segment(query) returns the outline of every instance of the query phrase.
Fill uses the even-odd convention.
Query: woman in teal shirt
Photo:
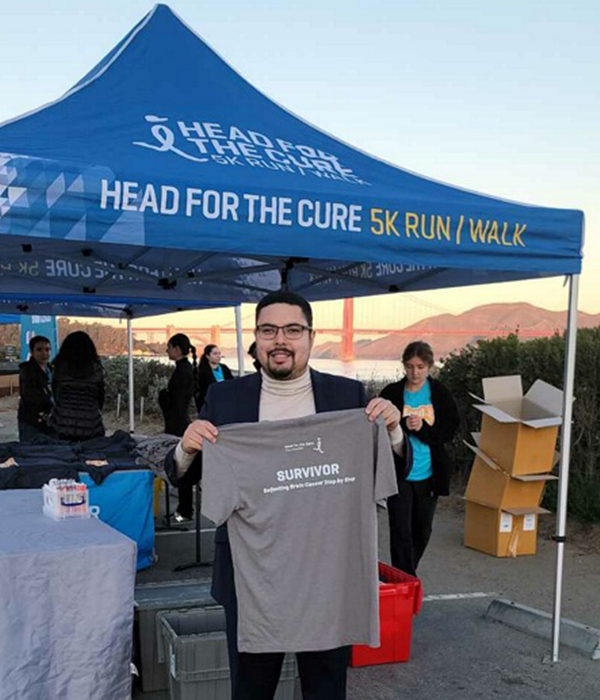
[[[426,342],[416,341],[408,345],[403,352],[402,360],[406,374],[402,381],[387,385],[380,395],[390,400],[401,410],[402,426],[409,438],[413,451],[413,466],[406,477],[398,476],[399,494],[388,499],[388,514],[390,526],[390,541],[392,565],[411,575],[416,575],[416,569],[430,539],[438,495],[449,495],[450,472],[452,467],[444,446],[457,432],[460,421],[457,407],[451,394],[439,381],[429,376],[434,360],[433,351]]]
[[[217,345],[213,344],[207,344],[204,349],[199,365],[196,388],[196,406],[199,414],[204,403],[209,386],[213,383],[233,379],[233,375],[227,365],[221,363],[222,355],[221,351]]]

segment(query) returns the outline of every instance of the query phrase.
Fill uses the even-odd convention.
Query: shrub
[[[470,439],[470,433],[479,429],[481,414],[472,407],[473,400],[469,393],[481,395],[482,389],[481,381],[484,377],[521,374],[525,392],[538,378],[562,389],[563,383],[565,344],[564,337],[559,335],[522,342],[514,334],[507,337],[480,341],[446,357],[438,375],[455,397],[463,419],[462,429],[450,448],[462,478],[466,480],[472,461],[472,455],[462,442],[464,438]],[[600,327],[578,330],[573,412],[573,425],[570,468],[569,512],[583,520],[600,522]],[[550,483],[543,505],[554,509],[557,487],[556,483]]]
[[[134,384],[135,406],[138,411],[141,397],[145,397],[144,408],[146,414],[160,416],[161,412],[158,403],[158,392],[166,386],[173,371],[173,366],[154,360],[144,360],[135,357],[133,362],[134,372]],[[128,407],[129,396],[128,379],[128,357],[116,357],[102,360],[105,376],[106,396],[105,405],[107,410],[115,410],[117,403],[117,395],[121,393],[121,410],[126,411]]]

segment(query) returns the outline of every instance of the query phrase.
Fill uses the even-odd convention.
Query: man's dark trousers
[[[303,700],[345,700],[347,668],[350,655],[350,647],[341,647],[330,651],[312,652],[301,652],[296,654]],[[284,657],[284,653],[264,653],[260,654],[238,653],[238,677],[240,681],[233,693],[232,700],[270,700],[274,697],[279,680]]]
[[[261,654],[240,654],[237,650],[237,603],[233,573],[233,567],[226,526],[217,527],[215,538],[215,556],[213,572],[212,596],[226,609],[228,642],[232,684],[232,700],[244,700],[251,697],[247,693],[247,686],[257,674],[267,675],[265,666],[269,668],[269,677],[279,677],[280,661],[266,658]],[[218,426],[249,422],[258,422],[261,385],[261,374],[257,373],[236,380],[211,385],[200,417]],[[345,700],[346,672],[348,657],[347,647],[326,652],[304,652],[298,657],[304,700]],[[366,403],[364,388],[359,382],[345,378],[324,374],[311,370],[311,378],[316,409],[316,413],[364,407]],[[173,449],[166,458],[165,467],[168,476],[173,485],[178,485]],[[200,478],[202,464],[200,452],[189,469],[194,475],[187,478]],[[273,696],[266,687],[264,694],[252,696],[252,700],[270,700]]]
[[[230,664],[232,700],[272,700],[276,691],[285,653],[263,653],[257,654],[238,652],[237,645],[237,599],[228,595],[228,604],[216,599],[225,607],[228,650]],[[296,655],[302,690],[303,700],[345,700],[347,669],[350,657],[350,646],[318,652],[301,652]],[[228,544],[217,549],[214,556],[219,558],[218,567],[226,576],[232,575],[227,583],[221,578],[220,585],[234,587],[233,574],[233,565],[226,565],[224,559],[232,557]]]

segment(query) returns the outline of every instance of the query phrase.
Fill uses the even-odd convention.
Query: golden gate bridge
[[[332,302],[327,302],[328,306],[325,311],[318,303],[314,305],[316,319],[314,324],[320,339],[329,337],[339,342],[338,356],[341,361],[348,362],[355,359],[355,342],[362,338],[374,340],[386,336],[400,336],[415,337],[419,335],[420,331],[414,328],[415,322],[431,316],[451,313],[444,308],[413,297],[409,301],[417,304],[419,308],[411,312],[406,306],[390,318],[389,312],[387,322],[383,326],[372,323],[381,309],[377,299],[360,300],[359,324],[355,323],[355,299],[345,299],[332,309]],[[134,326],[134,336],[140,340],[142,335],[147,342],[164,342],[176,332],[184,332],[199,346],[210,343],[221,345],[233,345],[236,329],[233,322],[189,327],[170,325],[160,327]],[[511,331],[507,329],[489,329],[436,327],[429,322],[422,331],[421,335],[434,336],[448,335],[481,338],[505,337]],[[254,330],[254,311],[243,317],[242,332],[246,339],[252,338]],[[555,330],[518,330],[521,338],[551,337]],[[339,304],[342,305],[340,322]],[[412,295],[404,294],[405,300]]]

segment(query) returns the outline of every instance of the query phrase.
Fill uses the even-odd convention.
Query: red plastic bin
[[[408,661],[410,656],[411,636],[413,615],[419,614],[422,601],[422,589],[420,580],[389,565],[379,562],[380,589],[379,593],[380,613],[380,639],[381,643],[379,647],[371,647],[364,645],[356,645],[352,647],[351,666],[355,667]]]

